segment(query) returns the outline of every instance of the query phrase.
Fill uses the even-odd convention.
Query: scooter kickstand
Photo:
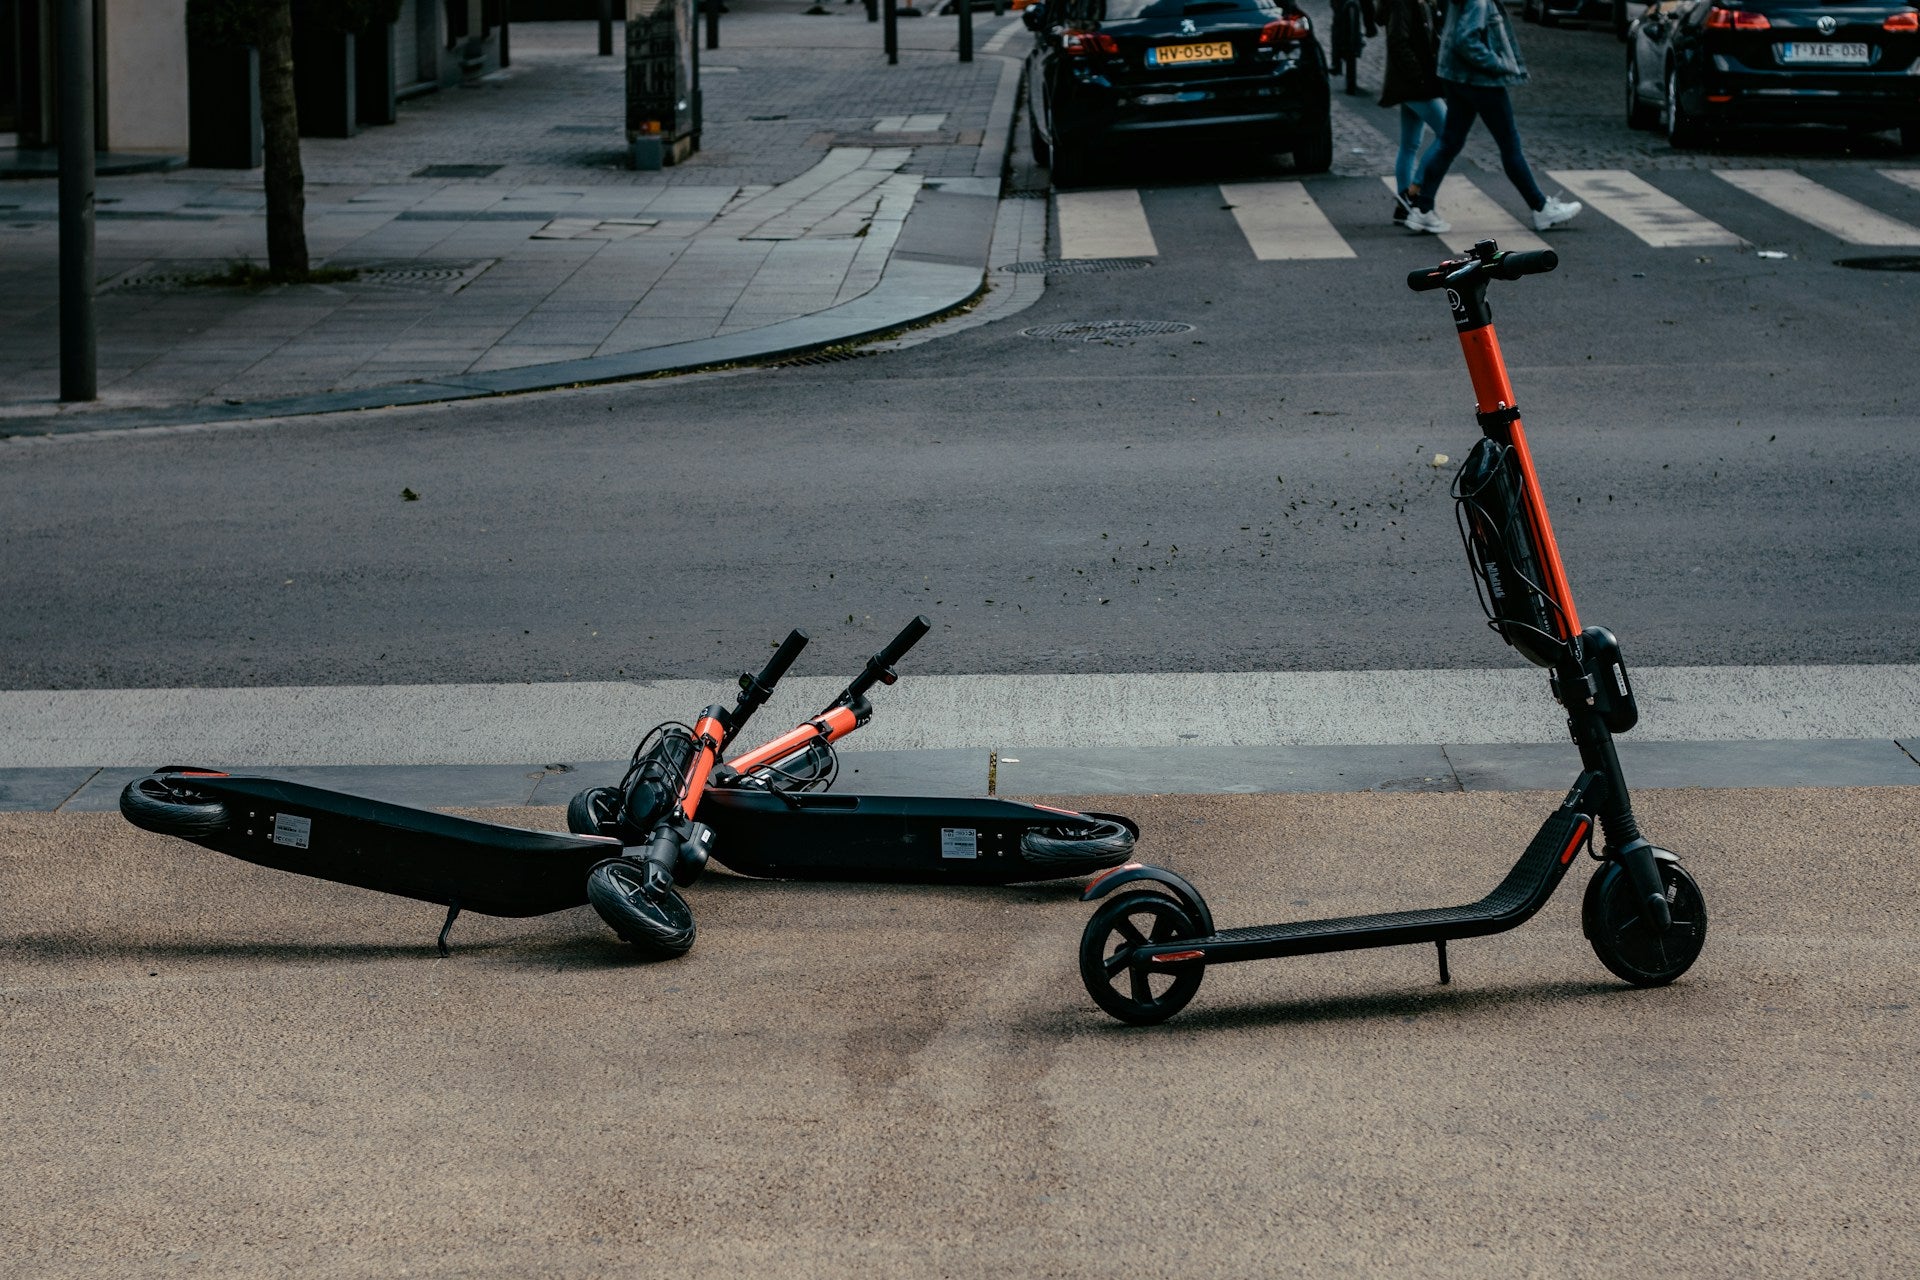
[[[1439,970],[1439,982],[1443,985],[1450,985],[1450,974],[1445,939],[1436,940]]]
[[[447,940],[450,930],[462,910],[457,902],[449,905],[449,910],[438,936],[437,943],[438,951],[441,958],[451,955]]]

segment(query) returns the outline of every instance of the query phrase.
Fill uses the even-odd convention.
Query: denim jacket
[[[1525,84],[1529,76],[1509,19],[1500,0],[1450,0],[1439,40],[1437,70],[1440,79],[1466,85],[1501,88]]]

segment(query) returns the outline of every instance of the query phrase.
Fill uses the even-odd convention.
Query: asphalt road
[[[1480,625],[1446,493],[1452,467],[1476,437],[1467,382],[1442,302],[1406,292],[1403,274],[1440,256],[1439,244],[1389,227],[1378,177],[1316,178],[1308,189],[1357,254],[1344,261],[1254,261],[1214,182],[1266,173],[1198,153],[1146,155],[1142,206],[1158,240],[1151,269],[1055,277],[1039,304],[1012,319],[898,352],[833,364],[210,432],[11,443],[0,458],[0,685],[12,688],[510,681],[725,675],[796,624],[814,631],[820,670],[838,670],[921,610],[938,626],[913,663],[928,673],[1480,667],[1516,662]],[[1497,288],[1495,310],[1584,618],[1614,627],[1639,665],[1907,662],[1920,598],[1911,346],[1920,276],[1841,269],[1849,246],[1735,189],[1709,170],[1751,154],[1682,156],[1600,119],[1591,99],[1621,48],[1601,31],[1528,32],[1537,81],[1522,102],[1537,161],[1658,170],[1663,190],[1786,259],[1735,249],[1652,249],[1594,212],[1551,234],[1564,263],[1556,274]],[[1824,136],[1790,143],[1825,186],[1920,224],[1920,191],[1882,178],[1888,144]],[[1191,332],[1109,343],[1023,336],[1031,326],[1105,319],[1180,321]],[[1461,172],[1516,210],[1503,181],[1467,164]],[[1350,120],[1392,122],[1355,99]]]
[[[438,909],[248,866],[101,815],[0,814],[0,1104],[10,1189],[0,1213],[0,1275],[822,1276],[1910,1276],[1916,1265],[1912,983],[1920,812],[1912,790],[1646,793],[1647,828],[1684,852],[1707,894],[1712,925],[1701,962],[1673,987],[1638,992],[1611,980],[1578,932],[1582,871],[1521,931],[1452,946],[1453,986],[1437,986],[1430,949],[1410,948],[1215,968],[1185,1014],[1160,1029],[1126,1030],[1092,1007],[1072,969],[1085,909],[1067,885],[990,891],[768,884],[714,875],[689,890],[702,936],[682,961],[635,965],[589,910],[526,921],[463,917],[450,960],[432,957]],[[1203,883],[1222,926],[1464,899],[1485,891],[1555,796],[1483,795],[1127,798],[1147,848]],[[501,814],[546,826],[557,809]]]

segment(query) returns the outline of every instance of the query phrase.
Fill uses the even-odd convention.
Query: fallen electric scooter
[[[610,921],[625,938],[637,933],[645,946],[662,954],[679,954],[693,943],[692,915],[672,887],[674,870],[687,880],[697,871],[698,847],[667,855],[668,844],[651,830],[639,834],[646,846],[622,861],[623,842],[609,836],[535,831],[479,821],[273,778],[171,765],[128,784],[120,798],[121,814],[142,829],[179,837],[247,862],[447,906],[448,912],[437,942],[445,955],[449,930],[463,909],[502,917],[529,917],[587,905],[601,865],[619,860],[618,871],[659,865],[667,875],[650,874],[645,922],[631,920],[632,902]],[[807,640],[796,630],[757,677],[743,672],[736,706],[707,711],[722,746],[764,703]]]
[[[834,744],[869,722],[873,713],[870,690],[896,682],[895,665],[931,628],[921,615],[883,648],[822,712],[785,734],[710,771],[700,803],[699,821],[712,831],[712,858],[733,872],[763,878],[984,885],[1042,881],[1085,875],[1126,862],[1137,840],[1138,828],[1120,815],[1077,812],[994,797],[929,797],[831,793],[838,772]],[[659,818],[667,795],[662,780],[681,776],[692,753],[693,731],[682,725],[662,725],[645,737],[619,786],[588,788],[575,796],[567,809],[569,830],[637,843]]]
[[[1491,627],[1531,662],[1550,671],[1550,691],[1563,708],[1584,770],[1498,887],[1471,905],[1218,930],[1205,900],[1187,879],[1161,868],[1130,864],[1090,884],[1082,900],[1101,899],[1125,886],[1136,886],[1100,906],[1083,931],[1078,960],[1085,985],[1097,1005],[1124,1022],[1153,1025],[1173,1016],[1193,998],[1208,965],[1396,945],[1435,944],[1441,983],[1450,981],[1447,942],[1504,932],[1522,925],[1548,900],[1583,847],[1591,851],[1596,825],[1605,837],[1583,903],[1583,930],[1603,966],[1638,987],[1663,985],[1686,973],[1704,947],[1708,918],[1700,889],[1673,853],[1651,843],[1639,830],[1613,739],[1639,719],[1635,699],[1619,645],[1611,632],[1579,621],[1487,306],[1487,284],[1554,270],[1554,251],[1501,252],[1491,240],[1478,243],[1467,257],[1410,274],[1414,291],[1446,290],[1474,388],[1483,437],[1468,454],[1452,486],[1460,530]]]

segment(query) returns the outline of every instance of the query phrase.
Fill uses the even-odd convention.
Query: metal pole
[[[60,394],[62,401],[89,401],[97,398],[97,354],[94,306],[95,282],[95,144],[92,0],[62,0],[59,11],[59,262]]]
[[[608,57],[613,56],[613,0],[599,0],[598,17],[598,50],[599,56]]]
[[[719,49],[719,19],[722,0],[700,0],[705,16],[705,26],[706,48],[710,50]]]
[[[973,61],[973,37],[972,0],[956,0],[956,8],[959,25],[959,61],[965,63]]]
[[[891,66],[898,63],[897,0],[884,0],[884,43],[888,62]]]
[[[878,22],[880,18],[878,0],[863,0],[867,19],[870,22]]]

